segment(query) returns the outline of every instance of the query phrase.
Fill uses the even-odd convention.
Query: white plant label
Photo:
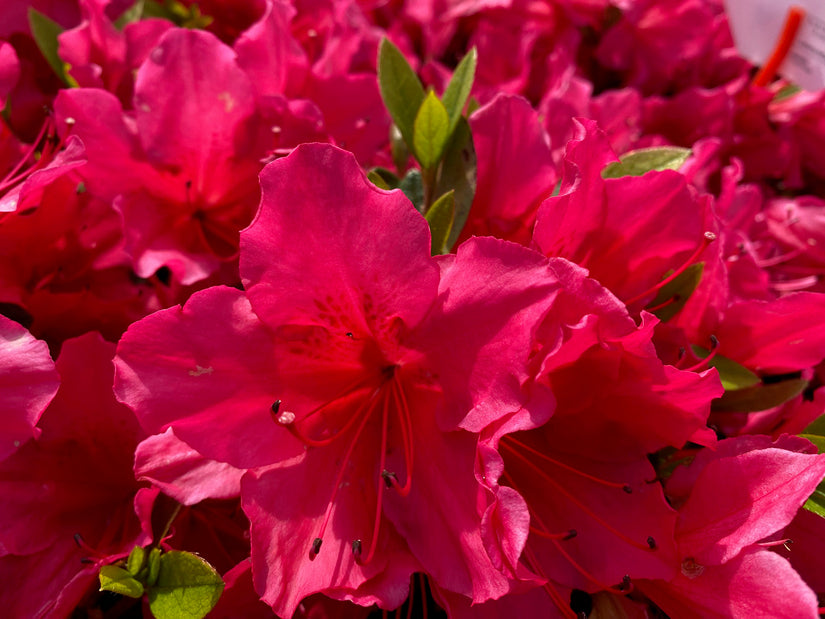
[[[724,0],[735,44],[742,55],[756,65],[763,65],[772,54],[781,35],[790,8],[795,5],[806,13],[790,50],[778,71],[784,78],[809,91],[817,91],[825,88],[825,0]]]

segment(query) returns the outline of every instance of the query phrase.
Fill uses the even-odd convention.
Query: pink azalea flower
[[[546,199],[539,209],[533,239],[535,245],[544,255],[564,257],[588,269],[591,275],[634,310],[639,310],[652,300],[668,271],[681,272],[700,257],[715,236],[710,229],[710,197],[697,195],[678,172],[669,170],[613,179],[602,179],[601,172],[606,165],[616,159],[602,131],[591,121],[581,120],[577,137],[569,143],[565,157],[565,170],[559,196]],[[639,209],[639,203],[645,203],[647,208]]]
[[[43,412],[57,391],[59,379],[45,342],[37,340],[21,325],[0,315],[0,382],[0,457],[0,462],[12,454],[25,442],[39,435],[40,431],[35,427]]]
[[[263,136],[272,134],[257,113],[250,80],[237,64],[234,52],[205,31],[175,29],[167,32],[136,74],[134,119],[124,114],[118,101],[108,93],[94,89],[76,89],[61,92],[56,103],[58,118],[84,141],[89,160],[83,174],[90,192],[114,203],[123,216],[127,247],[139,277],[149,277],[165,265],[184,286],[208,277],[237,255],[238,231],[251,220],[258,197],[256,178],[267,150]],[[207,78],[217,70],[224,77],[218,82]]]
[[[154,433],[173,426],[176,435],[207,457],[252,470],[241,481],[242,502],[252,524],[252,551],[256,588],[278,613],[289,617],[300,600],[315,591],[364,605],[399,606],[407,595],[410,573],[424,569],[440,587],[481,601],[507,592],[508,580],[491,565],[481,537],[476,502],[481,490],[474,476],[476,435],[458,428],[481,428],[502,414],[528,405],[523,389],[533,326],[552,302],[558,283],[544,258],[524,248],[492,239],[472,239],[454,257],[431,259],[427,223],[400,192],[384,192],[368,184],[352,156],[328,146],[309,145],[270,165],[262,175],[263,199],[259,215],[243,235],[241,267],[247,293],[217,288],[197,293],[184,308],[159,313],[133,326],[120,343],[116,393],[139,414],[145,427]]]
[[[114,345],[103,341],[97,333],[64,342],[57,364],[61,377],[60,389],[38,423],[41,434],[0,463],[0,489],[5,497],[0,508],[0,574],[5,584],[0,590],[0,602],[8,616],[33,617],[68,617],[77,604],[96,583],[99,567],[128,553],[135,544],[148,541],[141,533],[133,508],[133,500],[137,487],[132,472],[133,452],[141,433],[136,419],[129,409],[115,401],[111,388],[113,369],[111,363]]]
[[[653,326],[647,318],[638,329],[621,302],[578,269],[558,259],[554,264],[565,287],[538,332],[538,348],[533,360],[539,384],[548,386],[556,401],[553,415],[546,422],[519,414],[484,430],[480,449],[483,477],[493,496],[484,519],[490,547],[501,549],[496,556],[513,577],[518,577],[516,545],[506,530],[506,524],[519,513],[516,492],[527,505],[530,534],[519,567],[524,566],[545,580],[543,595],[532,594],[536,607],[571,617],[567,599],[571,589],[594,593],[600,591],[621,595],[635,579],[648,574],[672,575],[676,551],[672,541],[676,516],[665,500],[647,455],[669,445],[679,447],[689,440],[712,444],[715,437],[704,428],[711,401],[722,392],[714,369],[698,374],[662,365],[651,343]]]
[[[815,455],[815,450],[806,440],[786,436],[773,443],[767,437],[751,436],[721,441],[715,451],[703,450],[687,468],[677,469],[667,485],[668,496],[680,511],[675,534],[681,565],[675,578],[668,580],[642,581],[636,585],[666,612],[688,617],[728,616],[745,617],[755,613],[775,617],[818,617],[816,596],[785,559],[766,549],[760,542],[789,524],[799,508],[825,474],[825,455]]]

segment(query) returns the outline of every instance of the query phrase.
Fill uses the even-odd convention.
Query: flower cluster
[[[722,0],[433,0],[419,1],[294,0],[60,0],[9,4],[0,9],[0,487],[0,603],[8,617],[292,617],[445,616],[455,619],[525,617],[818,617],[825,597],[821,550],[825,522],[825,325],[825,93],[806,92],[753,66],[736,52]]]

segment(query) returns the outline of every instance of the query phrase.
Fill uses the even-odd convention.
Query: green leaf
[[[390,144],[392,160],[395,167],[399,174],[403,174],[407,168],[410,156],[410,151],[408,146],[400,132],[397,126],[393,123],[390,129]]]
[[[391,171],[385,168],[380,167],[376,167],[368,172],[368,178],[376,185],[384,189],[394,189],[398,187],[401,181],[399,177]]]
[[[477,63],[477,52],[474,46],[464,57],[458,65],[442,97],[442,101],[448,113],[449,119],[449,134],[453,132],[458,122],[473,85]]]
[[[379,46],[378,63],[378,79],[380,92],[385,105],[392,119],[409,147],[412,147],[414,126],[416,116],[425,97],[425,93],[422,84],[399,49],[385,37]]]
[[[114,21],[114,25],[118,30],[122,30],[127,25],[138,21],[142,19],[144,11],[145,0],[137,0],[132,6],[127,9]]]
[[[224,588],[224,583],[212,566],[199,557],[191,553],[178,551],[170,551],[160,556],[160,566],[157,583],[148,591],[150,610],[157,619],[200,619],[208,614],[216,604]]]
[[[776,94],[773,99],[773,101],[779,101],[790,97],[798,93],[802,90],[799,86],[789,83],[782,87]]]
[[[148,563],[148,571],[146,579],[146,585],[149,587],[153,587],[157,582],[159,574],[161,552],[160,548],[155,547],[150,551]]]
[[[713,412],[756,412],[769,409],[784,403],[800,394],[808,386],[808,381],[803,379],[792,379],[770,384],[761,384],[751,387],[728,391],[720,398],[713,401],[711,408]]]
[[[418,169],[411,169],[401,180],[398,186],[407,197],[413,204],[419,212],[423,212],[424,194],[423,181],[421,173]]]
[[[618,178],[628,176],[640,176],[650,171],[673,170],[678,170],[686,160],[691,153],[690,149],[680,147],[668,146],[666,147],[653,147],[640,149],[628,152],[620,157],[620,161],[608,164],[602,172],[602,177],[606,179],[611,178]]]
[[[456,242],[467,220],[476,190],[477,168],[477,161],[469,124],[465,118],[461,118],[448,144],[444,154],[436,187],[435,195],[442,195],[451,190],[455,190],[455,216],[451,232],[445,247],[449,251]]]
[[[812,434],[821,436],[825,436],[825,414],[823,414],[806,427],[804,431],[805,434]]]
[[[710,362],[709,365],[716,368],[723,386],[726,392],[749,388],[761,384],[761,380],[759,376],[740,364],[726,357],[717,354]],[[705,358],[711,353],[707,350],[698,346],[691,346],[693,353],[701,359]]]
[[[813,512],[822,517],[825,518],[825,484],[820,484],[810,497],[808,499],[803,506],[807,510]]]
[[[113,565],[102,566],[99,575],[100,587],[100,591],[109,591],[133,598],[140,598],[144,592],[143,584],[136,580],[130,572],[120,567]]]
[[[28,19],[33,38],[43,56],[56,74],[65,84],[70,85],[64,64],[58,54],[58,37],[64,30],[61,26],[36,9],[29,7],[28,12]]]
[[[430,208],[425,215],[431,231],[431,251],[432,255],[445,254],[449,252],[447,244],[455,219],[455,192],[452,190],[439,197],[436,201]]]
[[[439,163],[449,136],[449,119],[446,107],[431,90],[425,98],[417,114],[414,122],[413,151],[418,161],[424,170],[433,168]]]
[[[675,278],[660,288],[656,296],[647,307],[652,308],[661,307],[651,312],[663,322],[670,320],[680,312],[700,282],[703,274],[704,262],[692,264]],[[666,305],[662,305],[669,301]]]
[[[146,550],[140,546],[136,546],[131,552],[126,563],[126,570],[134,576],[138,575],[143,567],[146,560]]]

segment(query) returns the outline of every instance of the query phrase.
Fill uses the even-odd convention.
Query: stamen
[[[553,603],[559,610],[566,619],[578,619],[577,615],[572,610],[544,572],[532,549],[528,546],[525,546],[523,553],[531,570],[546,581],[542,587],[548,595]]]
[[[571,529],[565,532],[559,533],[549,533],[543,530],[530,525],[529,529],[531,533],[543,538],[564,541],[568,541],[576,537],[578,533],[575,529]]]
[[[648,551],[650,549],[646,543],[642,544],[630,538],[605,521],[591,510],[589,507],[575,497],[565,488],[529,459],[511,446],[507,445],[508,449],[517,457],[548,483],[552,485],[563,495],[599,524],[607,530],[630,545],[638,549]],[[506,445],[505,440],[500,443]]]
[[[44,123],[35,139],[29,146],[15,166],[0,182],[0,194],[15,186],[38,170],[44,167],[53,160],[53,156],[62,146],[62,141],[55,143],[53,132],[54,126],[53,118],[49,116]],[[41,150],[38,157],[37,149],[43,141]],[[34,163],[30,162],[34,157]],[[26,164],[30,167],[25,168]]]
[[[396,372],[392,378],[391,388],[400,422],[404,452],[406,475],[405,485],[400,486],[395,476],[389,480],[392,485],[399,494],[404,497],[408,496],[411,488],[414,450],[412,436],[412,422],[411,415],[403,389]]]
[[[353,425],[357,419],[357,414],[350,417],[342,427],[331,435],[322,439],[317,439],[311,438],[305,434],[298,428],[296,423],[289,422],[286,426],[300,441],[309,446],[316,447],[321,447],[329,445],[349,430]],[[322,404],[311,411],[301,419],[301,422],[305,421],[340,399],[347,396],[353,396],[359,392],[369,390],[368,386],[364,384],[367,381],[360,381],[355,388],[340,394],[331,400]],[[380,387],[374,389],[367,403],[371,402],[380,391]],[[358,410],[363,410],[364,404]]]
[[[362,551],[362,541],[359,539],[357,539],[352,542],[352,552],[355,558],[356,562],[360,563],[360,559]]]
[[[655,550],[657,548],[657,544],[655,540],[652,536],[648,536],[647,540],[646,540],[648,545],[651,550]]]
[[[323,539],[316,537],[313,541],[311,547],[309,555],[309,559],[312,560],[319,554],[322,544]]]
[[[384,469],[381,474],[382,477],[387,488],[392,488],[394,483],[396,485],[398,484],[397,479],[397,475],[393,472],[387,471],[389,470]]]
[[[819,282],[819,277],[815,275],[808,276],[792,280],[777,281],[771,282],[771,287],[778,292],[793,292],[807,289],[815,285]]]
[[[717,239],[715,234],[707,230],[703,235],[702,240],[699,246],[683,264],[670,275],[659,282],[647,290],[626,301],[625,305],[629,306],[642,299],[656,292],[677,278],[693,264],[710,244]]]
[[[592,476],[571,466],[565,464],[523,443],[511,435],[503,437],[501,443],[512,451],[517,453],[513,446],[507,443],[512,443],[536,456],[567,471],[604,486],[620,489],[629,494],[632,494],[632,488],[628,483],[612,482]]]
[[[333,506],[342,482],[344,472],[354,449],[370,417],[371,408],[370,406],[374,401],[374,396],[361,405],[355,415],[353,415],[353,419],[362,418],[347,449],[336,474],[332,493],[327,506],[322,524],[318,533],[313,543],[313,549],[320,549],[320,542],[317,540],[322,540],[331,515]],[[310,553],[310,559],[315,557]]]
[[[360,564],[365,565],[371,562],[377,548],[383,509],[383,494],[385,487],[387,478],[385,477],[385,484],[379,483],[375,511],[373,529],[369,550],[365,559],[360,562],[360,540],[358,540],[359,546],[359,552],[355,555],[356,561]],[[387,444],[389,405],[389,393],[383,398],[382,415],[380,457],[379,469],[385,472]]]
[[[630,577],[626,575],[623,579],[621,588],[615,588],[600,581],[587,571],[580,565],[565,551],[560,543],[554,540],[553,543],[557,549],[574,568],[583,576],[598,586],[605,591],[619,595],[623,595],[632,591],[632,584],[630,581]],[[629,586],[631,589],[625,589],[624,586]]]
[[[714,335],[710,335],[711,348],[709,354],[697,363],[689,367],[684,369],[684,371],[689,371],[694,372],[703,370],[709,367],[710,361],[718,354],[719,344],[718,338]]]

